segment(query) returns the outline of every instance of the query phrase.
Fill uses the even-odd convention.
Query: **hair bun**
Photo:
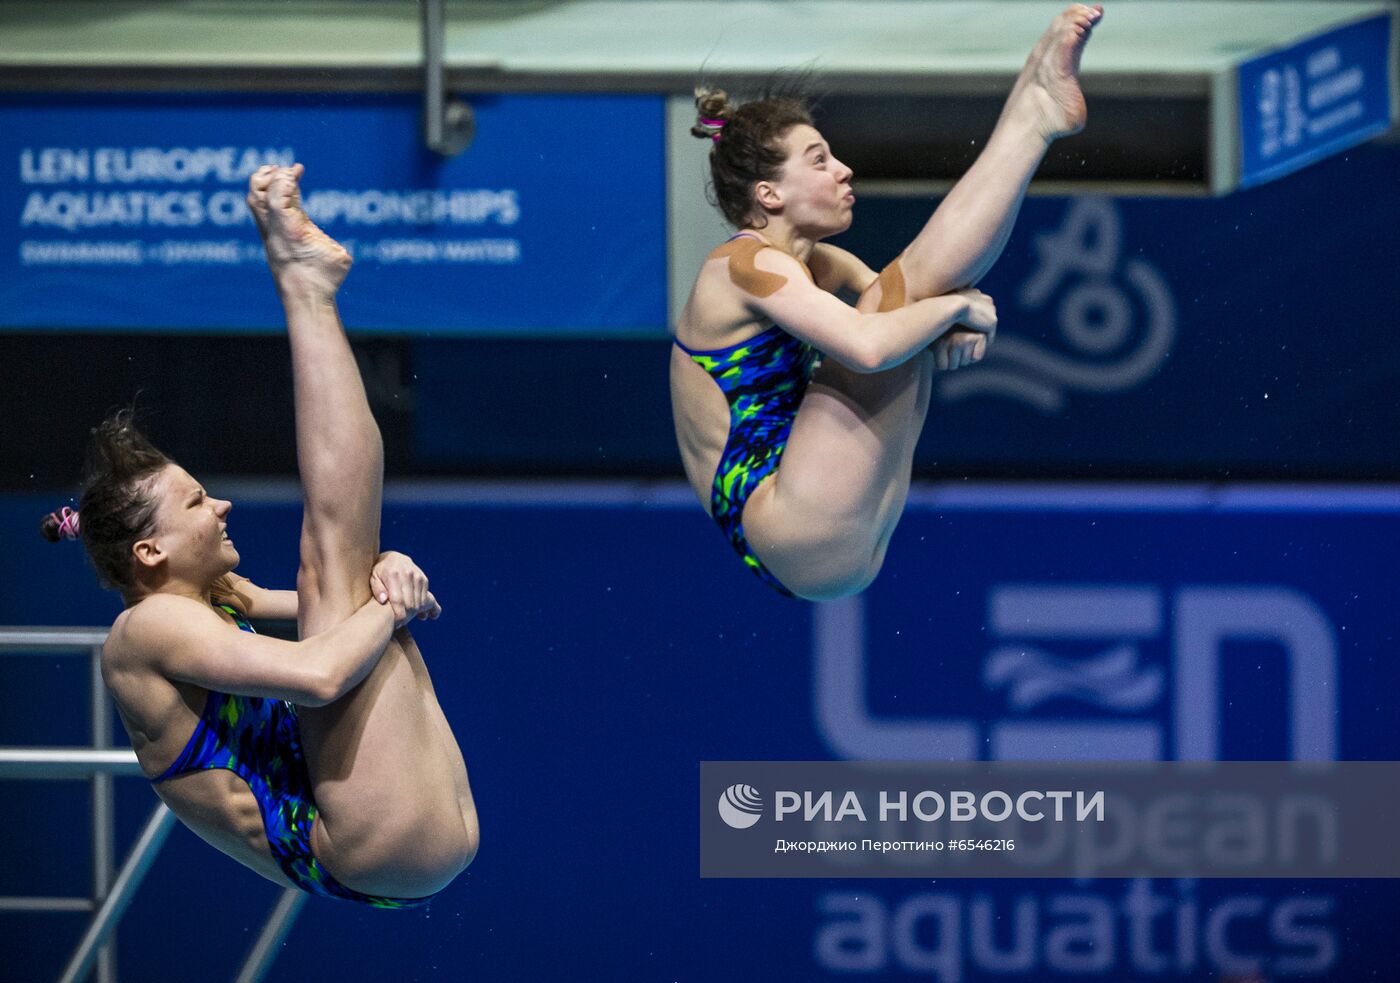
[[[79,513],[66,506],[56,512],[52,512],[43,517],[40,523],[40,535],[50,542],[56,543],[62,540],[75,540],[79,538]]]
[[[692,135],[702,139],[716,139],[725,124],[733,117],[735,110],[724,90],[702,86],[695,89],[695,103],[697,111],[696,125],[691,128]]]

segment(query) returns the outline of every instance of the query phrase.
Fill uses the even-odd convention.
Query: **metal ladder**
[[[86,897],[0,896],[0,912],[93,912],[92,919],[60,976],[60,983],[79,983],[95,970],[98,983],[116,983],[116,961],[112,934],[176,821],[169,808],[158,802],[119,871],[114,866],[113,776],[142,776],[134,751],[111,748],[112,706],[101,677],[100,661],[106,628],[16,627],[0,629],[0,655],[89,655],[92,744],[66,748],[0,747],[0,779],[88,779],[92,790],[92,892]],[[235,983],[257,983],[264,978],[307,895],[290,886],[281,893],[236,976]]]

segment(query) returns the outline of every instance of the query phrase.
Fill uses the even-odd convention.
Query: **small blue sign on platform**
[[[1342,27],[1241,64],[1238,69],[1239,120],[1241,129],[1241,188],[1251,187],[1283,176],[1386,131],[1392,123],[1391,93],[1394,87],[1390,55],[1394,18],[1388,13]]]

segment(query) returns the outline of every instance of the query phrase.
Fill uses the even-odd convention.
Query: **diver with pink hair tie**
[[[854,209],[853,174],[817,130],[804,98],[779,95],[736,104],[720,89],[698,88],[695,136],[710,142],[710,173],[717,204],[738,233],[708,255],[676,325],[670,368],[673,415],[682,458],[691,486],[746,567],[779,593],[820,601],[860,592],[877,576],[907,498],[915,449],[929,407],[933,372],[957,370],[981,360],[994,336],[998,316],[992,299],[974,287],[1003,251],[1031,178],[1052,141],[1083,129],[1087,114],[1078,78],[1080,58],[1103,7],[1075,3],[1057,17],[1032,50],[982,153],[907,248],[879,274],[850,253],[821,241],[850,227]],[[853,308],[835,296],[843,292],[859,298]]]
[[[301,166],[261,168],[250,177],[248,200],[286,316],[291,353],[298,464],[304,495],[296,591],[266,590],[233,573],[241,558],[228,531],[231,503],[209,494],[200,482],[151,444],[134,426],[130,410],[115,414],[93,430],[79,512],[66,507],[44,518],[40,531],[51,540],[80,538],[103,584],[121,592],[124,603],[102,650],[101,673],[153,790],[194,833],[258,874],[313,894],[387,909],[423,905],[470,864],[478,848],[478,818],[461,751],[437,700],[425,662],[408,623],[441,612],[421,570],[401,554],[379,552],[384,447],[335,303],[351,262],[348,252],[313,224],[300,205]],[[256,634],[250,619],[297,619],[299,642]]]
[[[714,131],[711,137],[712,141],[717,143],[721,136],[720,132],[725,124],[727,120],[711,118],[700,117],[698,121],[700,126],[708,128]]]
[[[50,513],[41,521],[40,530],[42,536],[51,542],[58,542],[62,540],[79,540],[79,514],[69,507],[65,506],[58,511]]]

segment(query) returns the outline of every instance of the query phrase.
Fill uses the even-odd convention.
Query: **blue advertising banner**
[[[357,269],[340,298],[350,328],[381,333],[464,334],[636,333],[661,331],[665,323],[665,220],[661,98],[649,96],[501,95],[469,97],[477,122],[475,142],[458,157],[443,158],[423,148],[419,124],[421,105],[415,97],[33,95],[0,97],[0,215],[9,245],[0,250],[0,326],[30,329],[280,331],[281,318],[244,200],[248,175],[262,163],[305,163],[304,201],[312,217],[353,252]]]
[[[1393,257],[1400,254],[1400,151],[1373,144],[1345,152],[1286,178],[1221,199],[1173,200],[1121,197],[1032,198],[1025,203],[1005,253],[979,286],[998,303],[998,335],[981,365],[934,376],[934,398],[916,461],[925,474],[1080,478],[1102,474],[1184,478],[1311,477],[1321,474],[1371,478],[1393,473],[1395,432],[1400,431],[1393,324],[1400,309],[1400,277],[1393,276]],[[859,200],[853,228],[836,240],[878,270],[918,233],[935,204],[924,200]],[[435,385],[424,414],[450,413],[455,398]]]
[[[934,376],[934,399],[917,453],[916,467],[924,476],[1074,478],[1096,475],[1230,480],[1242,477],[1384,479],[1397,478],[1394,434],[1400,431],[1394,327],[1400,308],[1400,277],[1393,275],[1393,257],[1400,254],[1400,148],[1374,143],[1330,158],[1283,179],[1221,199],[1165,199],[1095,196],[1028,199],[1003,256],[979,286],[997,301],[1000,330],[983,364]],[[593,344],[581,339],[522,352],[443,339],[414,339],[416,460],[443,468],[619,470],[673,473],[679,468],[667,388],[666,341]],[[916,235],[937,203],[924,199],[860,199],[852,229],[835,240],[879,270]],[[513,411],[523,391],[551,393],[524,413]]]
[[[1391,124],[1395,66],[1391,57],[1393,15],[1384,14],[1304,40],[1286,49],[1256,58],[1238,65],[1238,95],[1241,154],[1240,186],[1246,188],[1274,179],[1387,130]]]
[[[965,484],[917,488],[880,578],[863,596],[818,606],[777,597],[746,572],[685,487],[624,485],[390,488],[382,540],[423,564],[445,617],[413,629],[469,767],[484,831],[476,863],[425,910],[388,913],[312,898],[280,950],[271,979],[331,978],[929,980],[939,983],[1292,979],[1324,981],[1392,978],[1400,886],[1395,880],[1049,880],[727,881],[699,879],[699,813],[717,806],[696,796],[700,761],[922,759],[1397,760],[1397,708],[1400,491],[1315,489],[1296,494],[1246,488],[1009,488]],[[136,897],[120,931],[121,976],[136,979],[230,976],[275,900],[278,890],[177,828]],[[79,782],[0,783],[0,895],[79,893],[86,882],[87,789]],[[35,518],[62,501],[29,495],[0,497],[0,530],[16,580],[0,597],[0,624],[107,624],[119,605],[98,591],[77,548],[38,541]],[[83,661],[0,654],[6,701],[0,744],[71,745],[87,741]],[[244,495],[215,481],[209,490],[235,499],[230,521],[249,576],[272,587],[295,578],[299,506],[289,497]],[[55,978],[87,915],[6,912],[0,920],[7,955],[0,979]],[[119,779],[117,853],[124,854],[155,798],[143,781]],[[1239,836],[1282,832],[1272,815],[1240,816]]]

